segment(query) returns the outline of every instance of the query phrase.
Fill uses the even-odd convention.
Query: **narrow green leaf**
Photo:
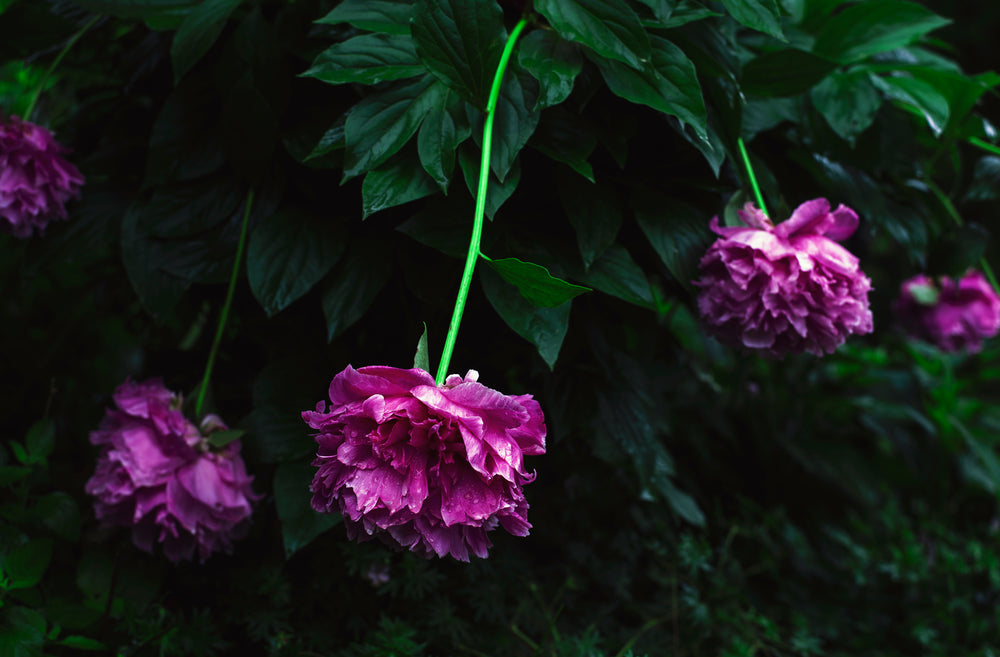
[[[460,0],[416,0],[411,23],[411,31],[419,58],[436,77],[481,109],[485,109],[493,78],[498,65],[506,36],[501,8],[496,2]]]
[[[931,84],[920,79],[909,77],[899,77],[895,76],[883,77],[873,75],[869,77],[873,84],[890,98],[915,108],[924,118],[935,135],[940,135],[948,124],[950,114],[948,100]]]
[[[426,69],[418,58],[411,37],[403,35],[366,34],[357,36],[332,46],[316,57],[311,68],[300,75],[304,77],[312,77],[333,85],[356,83],[371,85],[381,82],[412,77],[425,73]]]
[[[268,315],[272,316],[309,291],[330,269],[344,252],[346,230],[343,223],[330,217],[318,217],[310,213],[292,208],[287,208],[272,215],[256,226],[250,237],[247,258],[247,274],[252,292]]]
[[[351,110],[345,124],[346,150],[344,168],[344,181],[377,167],[398,152],[415,133],[426,116],[434,107],[440,105],[446,97],[447,88],[431,76],[427,75],[417,80],[408,82],[399,82],[389,88],[368,96]]]
[[[836,64],[808,52],[792,48],[763,53],[745,64],[742,70],[741,87],[745,93],[762,96],[791,96],[807,91],[835,69]]]
[[[436,192],[438,188],[434,181],[427,174],[416,157],[398,157],[377,169],[367,172],[362,185],[363,214],[361,219],[366,219],[373,213],[425,197]]]
[[[29,429],[25,439],[25,446],[32,462],[44,462],[54,449],[55,443],[55,424],[53,420],[49,418],[45,418],[34,423]]]
[[[782,31],[780,20],[780,14],[775,0],[722,0],[725,9],[733,18],[744,25],[774,37],[782,41],[786,40]]]
[[[582,69],[583,58],[577,45],[548,30],[535,30],[524,36],[518,46],[518,64],[539,81],[540,91],[534,109],[538,110],[562,103],[572,92],[575,79]]]
[[[864,71],[851,71],[846,73],[834,72],[811,90],[810,97],[814,106],[838,135],[853,144],[858,136],[871,126],[882,103],[882,98],[873,85]]]
[[[428,330],[425,322],[423,325],[423,331],[418,341],[417,348],[414,357],[414,368],[418,368],[430,373],[430,361],[428,341]]]
[[[210,433],[206,441],[211,445],[218,448],[224,447],[233,442],[242,438],[247,432],[241,429],[230,429],[232,430],[217,431]]]
[[[329,514],[319,513],[313,510],[310,503],[310,485],[316,469],[307,462],[291,462],[280,464],[275,471],[274,484],[275,504],[281,525],[286,558],[303,548],[320,535],[341,522],[342,518],[338,513]]]
[[[623,0],[536,0],[533,8],[543,15],[562,37],[579,43],[591,49],[600,56],[624,63],[636,69],[643,69],[649,63],[651,56],[649,39],[636,14]]]
[[[567,332],[572,302],[568,301],[561,306],[540,308],[529,303],[517,288],[503,280],[500,275],[488,268],[484,268],[480,275],[481,284],[486,298],[507,325],[516,333],[533,344],[541,357],[552,370]]]
[[[347,23],[359,29],[375,32],[398,35],[406,35],[410,33],[410,17],[413,12],[412,0],[345,0],[316,23],[333,25]]]
[[[347,255],[329,274],[323,284],[322,301],[323,312],[327,323],[328,339],[332,340],[362,317],[388,280],[392,271],[391,256],[385,245],[368,241],[354,241]]]
[[[904,0],[869,0],[845,8],[824,22],[813,47],[813,53],[843,64],[857,62],[873,55],[909,45],[927,33],[951,22],[918,4]]]
[[[173,65],[175,82],[181,79],[210,49],[222,32],[231,13],[241,4],[243,0],[204,0],[190,11],[184,19],[176,33],[171,48],[171,57]]]
[[[557,176],[558,194],[567,218],[575,230],[578,247],[585,268],[587,269],[614,243],[623,221],[623,217],[618,200],[610,188],[585,182],[576,176],[563,174]]]
[[[505,280],[514,285],[529,302],[538,307],[556,307],[583,293],[591,291],[590,288],[573,284],[552,276],[547,269],[539,265],[522,261],[516,258],[491,259],[481,254],[490,266]]]

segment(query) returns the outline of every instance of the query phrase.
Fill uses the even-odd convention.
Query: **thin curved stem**
[[[471,285],[475,265],[479,255],[485,209],[491,154],[491,141],[496,107],[505,71],[517,40],[527,24],[527,18],[522,18],[513,29],[506,43],[495,74],[487,104],[483,135],[482,151],[472,234],[466,259],[459,291],[443,349],[436,377],[436,385],[442,385],[447,375],[458,332]]]
[[[971,137],[966,141],[992,154],[1000,156],[1000,147],[975,137]]]
[[[72,47],[102,16],[97,15],[85,24],[78,32],[73,35],[47,69],[35,90],[23,117],[25,121],[30,121],[34,110],[49,78],[61,61]]]
[[[234,263],[224,304],[220,314],[218,324],[196,401],[194,411],[195,418],[200,420],[203,406],[214,364],[224,331],[238,278],[242,256],[245,246],[249,219],[254,198],[254,190],[252,186],[248,191]]]
[[[749,155],[742,137],[738,137],[738,145],[746,171],[747,171],[750,183],[756,198],[759,209],[768,217],[768,214],[761,191],[755,176],[753,168],[750,161]]]

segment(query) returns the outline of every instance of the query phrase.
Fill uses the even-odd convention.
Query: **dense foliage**
[[[1000,199],[1000,157],[989,152],[999,76],[989,71],[1000,12],[992,6],[954,17],[952,4],[896,0],[94,0],[0,0],[0,117],[19,116],[50,128],[86,179],[80,198],[34,238],[0,235],[0,417],[4,418],[0,454],[0,655],[227,655],[677,655],[1000,655],[1000,406],[1000,341],[987,339],[980,354],[944,353],[901,332],[890,310],[902,282],[919,274],[957,276],[998,258],[991,231]],[[316,444],[300,414],[325,398],[330,379],[349,364],[408,367],[426,325],[431,365],[437,365],[468,244],[487,95],[508,34],[522,16],[530,18],[507,72],[497,109],[482,257],[450,368],[512,395],[532,394],[546,415],[547,453],[525,461],[539,476],[526,490],[533,530],[526,539],[493,531],[490,557],[464,564],[347,540],[339,516],[317,514],[308,505]],[[204,408],[238,429],[257,501],[248,534],[227,554],[176,564],[135,548],[128,530],[101,528],[84,488],[100,451],[89,442],[121,382],[159,377],[194,406],[237,250],[245,211],[250,237]],[[769,358],[716,343],[699,325],[694,281],[715,214],[728,226],[751,194],[737,139],[745,140],[768,207],[776,220],[813,197],[852,207],[862,220],[847,245],[872,281],[873,334],[852,337],[834,355]],[[45,73],[75,35],[81,36],[49,76]]]

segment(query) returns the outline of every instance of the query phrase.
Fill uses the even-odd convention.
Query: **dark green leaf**
[[[286,558],[290,557],[320,535],[341,522],[343,518],[338,514],[322,514],[313,510],[310,503],[310,484],[316,469],[305,462],[281,463],[275,471],[274,485],[275,503],[281,526]]]
[[[457,126],[451,112],[449,100],[445,99],[429,112],[421,125],[418,137],[418,152],[421,164],[442,190],[446,192],[455,164],[457,146],[471,135],[470,127],[464,122]]]
[[[410,31],[410,17],[413,11],[413,5],[411,0],[345,0],[325,16],[315,22],[333,25],[343,23],[347,23],[359,29],[382,33],[401,35],[408,35]]]
[[[150,134],[146,160],[144,186],[148,187],[171,180],[190,180],[217,171],[225,162],[218,126],[218,103],[213,83],[202,76],[192,76],[181,81],[164,103],[157,116]]]
[[[653,37],[652,66],[638,72],[611,60],[595,60],[604,78],[612,92],[632,102],[643,104],[670,115],[675,116],[693,127],[701,139],[707,139],[707,113],[694,66],[684,53],[672,43],[659,37]]]
[[[971,182],[964,200],[975,201],[992,201],[1000,198],[1000,186],[996,185],[1000,177],[1000,157],[988,155],[983,157],[976,163]]]
[[[593,183],[595,180],[592,165],[587,161],[597,144],[598,127],[584,116],[557,107],[543,113],[538,127],[529,142],[530,146],[554,160],[566,164],[579,174]]]
[[[387,164],[366,174],[362,187],[363,210],[362,219],[366,219],[375,212],[400,205],[435,193],[438,188],[435,183],[427,174],[416,157],[397,157]]]
[[[693,22],[723,15],[698,4],[680,0],[674,8],[670,15],[669,19],[663,22],[663,27],[670,28],[678,27]]]
[[[813,53],[841,63],[854,63],[875,54],[906,46],[931,31],[951,22],[935,14],[921,5],[903,0],[878,0],[863,2],[847,7],[824,22],[813,47]]]
[[[334,152],[345,148],[346,143],[345,136],[345,127],[346,117],[340,116],[332,127],[325,132],[320,140],[305,159],[306,162],[316,159],[322,158]]]
[[[228,92],[221,108],[221,131],[224,137],[223,143],[229,164],[244,178],[254,182],[261,181],[270,167],[278,140],[278,117],[267,97],[256,85],[253,73],[248,70]]]
[[[583,59],[578,46],[572,42],[561,38],[558,34],[547,30],[535,30],[523,37],[518,45],[518,63],[539,82],[540,90],[534,109],[538,110],[562,103],[572,92],[575,79],[582,69]]]
[[[15,548],[8,552],[3,562],[2,567],[4,574],[9,580],[7,589],[17,589],[33,587],[39,582],[47,569],[52,555],[53,543],[51,539],[45,538],[31,540],[25,544]]]
[[[77,649],[90,651],[107,650],[107,646],[99,641],[87,637],[76,635],[70,635],[59,641],[59,645]]]
[[[651,309],[655,306],[647,278],[642,270],[634,261],[624,247],[614,244],[591,266],[589,270],[580,280],[601,291],[639,306]]]
[[[582,181],[576,176],[562,174],[557,177],[559,197],[568,220],[575,229],[577,242],[584,266],[588,269],[614,242],[623,221],[620,205],[611,188]]]
[[[492,219],[501,206],[514,192],[520,180],[521,169],[516,160],[504,180],[500,182],[492,172],[489,172],[485,211],[487,216]],[[475,148],[463,147],[459,151],[459,161],[468,189],[474,198],[477,191],[481,157]]]
[[[990,234],[988,230],[979,224],[967,223],[959,227],[953,228],[940,238],[932,242],[927,252],[927,270],[936,274],[943,274],[958,277],[963,275],[971,268],[976,267],[986,250],[987,246],[990,242]]]
[[[256,226],[250,237],[247,258],[247,274],[252,292],[270,317],[275,314],[310,290],[330,269],[344,252],[346,231],[343,223],[331,217],[320,217],[291,207],[272,215]]]
[[[111,15],[120,18],[143,20],[154,29],[164,30],[177,28],[188,14],[198,6],[200,0],[74,0],[74,3],[95,13]]]
[[[485,108],[506,36],[501,8],[495,2],[480,0],[416,0],[410,28],[419,58],[436,77],[481,109]]]
[[[326,318],[329,340],[333,340],[348,327],[361,319],[391,275],[392,270],[390,254],[385,246],[372,242],[353,242],[346,257],[331,271],[323,285],[322,302],[323,311]]]
[[[430,361],[428,341],[428,330],[425,322],[423,326],[423,331],[418,341],[417,348],[415,353],[413,366],[428,372],[430,372]]]
[[[48,418],[35,422],[29,429],[25,438],[25,446],[32,462],[44,462],[54,449],[55,443],[55,424],[52,419]]]
[[[216,431],[209,434],[207,441],[210,445],[219,448],[224,447],[233,442],[242,438],[247,432],[239,428],[230,430]]]
[[[852,144],[859,135],[871,126],[883,100],[864,71],[853,71],[848,73],[834,72],[811,90],[810,97],[814,106],[823,116],[834,132]]]
[[[418,80],[400,83],[367,97],[351,110],[345,124],[346,148],[344,170],[344,180],[350,179],[380,165],[400,150],[414,134],[427,114],[435,107],[443,104],[448,88],[428,75]]]
[[[303,458],[315,449],[315,443],[308,436],[309,429],[303,422],[299,414],[271,405],[263,405],[254,409],[241,423],[248,431],[241,445],[255,461],[266,463],[276,463]]]
[[[184,19],[174,37],[171,50],[175,81],[180,80],[209,50],[221,34],[230,15],[244,0],[204,0],[190,11]]]
[[[123,262],[130,282],[145,309],[155,317],[164,315],[170,311],[190,284],[190,280],[169,274],[161,268],[161,257],[157,246],[145,233],[145,223],[149,217],[146,204],[137,202],[130,207],[123,221],[121,237]]]
[[[498,100],[494,120],[493,142],[491,152],[491,170],[500,181],[504,181],[518,154],[531,137],[539,121],[539,113],[533,111],[529,108],[523,85],[516,75],[509,75],[505,78]]]
[[[46,620],[44,616],[36,610],[10,604],[6,604],[0,611],[0,653],[5,657],[41,657],[45,638]]]
[[[743,66],[741,84],[746,93],[762,96],[791,96],[807,91],[836,68],[836,64],[805,51],[790,48],[761,54]]]
[[[540,308],[529,303],[516,287],[506,282],[494,271],[484,268],[480,274],[482,286],[487,299],[506,324],[519,335],[533,344],[550,369],[554,368],[562,344],[568,330],[571,302],[567,302],[557,307]]]
[[[423,210],[398,226],[397,230],[405,234],[420,243],[457,259],[465,259],[467,252],[472,228],[469,216],[462,205],[460,214],[455,204],[446,205],[431,201]]]
[[[774,0],[721,0],[727,11],[735,19],[744,25],[784,41],[786,40],[781,27],[779,10]]]
[[[562,37],[579,43],[591,49],[600,56],[622,62],[636,69],[644,69],[648,64],[651,57],[649,38],[634,11],[622,0],[536,0],[533,7],[543,15]]]
[[[949,107],[947,99],[939,93],[933,85],[920,79],[908,77],[880,77],[872,75],[870,79],[874,85],[892,99],[913,107],[922,115],[935,135],[940,135],[947,125],[949,118]]]
[[[81,519],[79,507],[73,497],[64,491],[55,491],[39,498],[32,512],[43,525],[49,529],[59,537],[69,541],[74,541],[78,539],[81,525]]]
[[[9,465],[0,466],[0,486],[6,486],[21,480],[28,476],[32,471],[30,467],[15,466]]]
[[[311,67],[302,76],[315,78],[333,85],[356,83],[371,85],[381,82],[417,76],[427,71],[418,58],[411,38],[407,36],[380,34],[365,34],[347,40],[330,47],[318,56]]]
[[[551,275],[546,268],[536,264],[522,261],[516,258],[491,259],[482,256],[494,270],[498,272],[503,279],[514,285],[529,302],[538,307],[555,307],[563,304],[578,295],[592,290],[585,287],[572,284]]]
[[[689,285],[690,280],[696,275],[698,263],[705,250],[712,240],[712,235],[708,228],[708,220],[697,209],[677,201],[663,202],[665,198],[650,194],[633,198],[637,222],[650,243],[674,278],[684,285]]]

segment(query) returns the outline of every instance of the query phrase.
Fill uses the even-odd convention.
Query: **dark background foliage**
[[[949,356],[901,337],[889,309],[901,281],[917,273],[958,274],[984,257],[995,262],[999,159],[968,144],[969,137],[993,140],[999,10],[993,3],[809,0],[537,0],[533,1],[387,0],[0,0],[0,108],[18,115],[63,44],[96,14],[101,16],[50,78],[34,119],[54,130],[88,180],[69,217],[30,242],[0,236],[1,486],[0,654],[7,655],[407,655],[994,655],[1000,653],[998,531],[1000,346],[989,341],[981,355]],[[593,290],[577,296],[531,268],[526,295],[481,261],[451,368],[510,394],[533,393],[547,414],[549,452],[528,464],[540,474],[526,490],[534,529],[526,540],[494,532],[491,557],[468,564],[424,559],[346,540],[336,517],[317,516],[307,505],[313,443],[298,414],[322,399],[331,376],[348,364],[408,367],[426,322],[434,367],[447,327],[470,229],[486,93],[507,34],[524,11],[531,18],[505,81],[498,112],[483,253],[543,265],[553,276]],[[177,566],[133,548],[127,532],[99,529],[83,489],[97,454],[87,440],[123,379],[158,377],[191,399],[204,369],[250,189],[255,190],[247,255],[210,390],[209,407],[245,430],[244,453],[262,500],[235,554]],[[698,329],[692,281],[713,214],[728,220],[749,195],[735,146],[745,138],[774,218],[817,195],[855,208],[863,223],[847,244],[874,282],[875,334],[852,339],[834,355],[773,361],[722,347]]]

